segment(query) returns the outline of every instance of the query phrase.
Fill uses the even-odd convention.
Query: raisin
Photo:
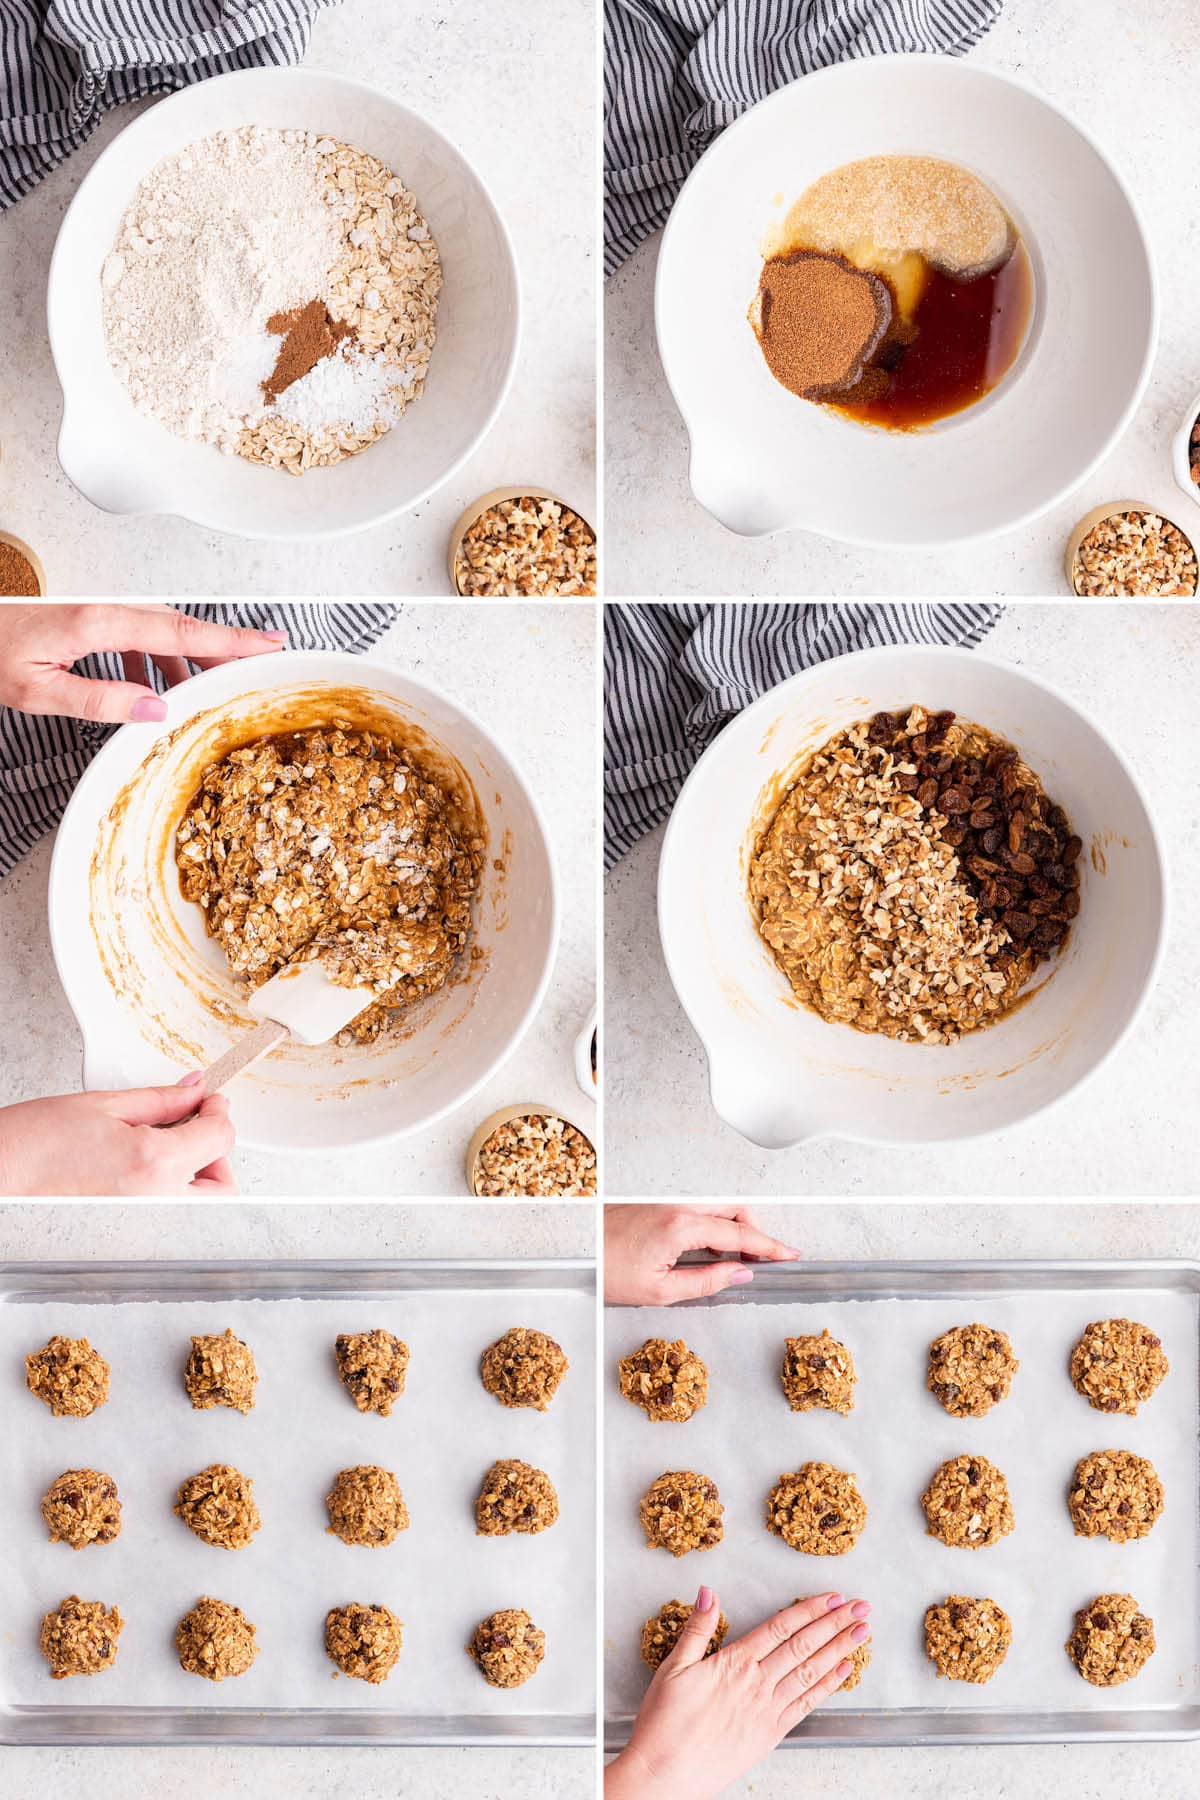
[[[819,1526],[820,1531],[829,1531],[835,1529],[841,1521],[841,1514],[832,1511],[820,1517]]]

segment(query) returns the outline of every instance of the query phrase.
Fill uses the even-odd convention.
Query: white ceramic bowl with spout
[[[756,105],[719,137],[698,163],[676,201],[663,237],[657,269],[656,320],[662,367],[691,437],[690,483],[700,503],[730,530],[752,537],[796,526],[855,544],[903,548],[942,546],[1016,528],[1044,511],[1081,483],[1129,423],[1149,375],[1158,329],[1152,257],[1134,200],[1100,148],[1046,98],[1013,78],[943,56],[878,56],[842,63],[797,80]],[[765,235],[814,179],[846,162],[887,153],[923,154],[956,162],[982,178],[1019,226],[1030,254],[1035,288],[1033,319],[1015,365],[992,393],[970,408],[923,431],[896,432],[864,425],[794,396],[772,377],[746,315],[757,290]]]
[[[968,650],[897,646],[838,657],[787,680],[738,716],[706,750],[680,793],[664,839],[658,883],[659,923],[665,958],[678,996],[708,1055],[713,1106],[722,1118],[758,1146],[782,1149],[822,1135],[876,1143],[910,1144],[967,1138],[1007,1128],[1063,1098],[1111,1054],[1132,1025],[1156,975],[1166,930],[1167,886],[1163,855],[1140,784],[1119,752],[1069,698],[1023,670]],[[1013,743],[1082,836],[1081,908],[1061,953],[1037,969],[1027,997],[995,1024],[944,1046],[903,1043],[828,1022],[800,1005],[757,930],[748,892],[749,859],[773,783],[835,733],[881,710],[898,710],[914,703],[953,711]]]
[[[364,529],[412,508],[452,476],[490,429],[509,388],[519,344],[519,302],[515,261],[507,231],[481,177],[434,125],[398,101],[361,83],[300,68],[239,71],[194,85],[160,101],[125,128],[89,170],[62,222],[51,263],[47,305],[50,342],[65,401],[57,454],[68,479],[96,506],[116,514],[173,513],[213,529],[251,538],[327,538]],[[414,194],[438,245],[445,280],[437,315],[437,338],[424,391],[390,432],[364,452],[300,478],[177,436],[135,405],[108,362],[102,319],[101,269],[136,187],[158,162],[204,136],[248,125],[307,130],[343,139],[382,159]]]
[[[558,934],[555,874],[549,842],[536,799],[504,748],[452,697],[370,656],[298,651],[232,663],[199,675],[167,693],[168,719],[160,726],[126,725],[106,743],[81,779],[60,826],[49,877],[49,921],[58,973],[84,1039],[84,1084],[89,1090],[174,1082],[188,1069],[205,1067],[254,1023],[220,949],[206,934],[200,908],[181,895],[174,859],[174,828],[205,767],[232,742],[299,727],[355,709],[367,719],[393,721],[406,740],[416,733],[447,787],[476,802],[488,839],[472,943],[478,957],[439,993],[417,1006],[403,1036],[347,1048],[286,1044],[236,1079],[227,1093],[241,1144],[273,1151],[345,1149],[421,1130],[469,1098],[514,1050],[537,1011],[549,980]]]

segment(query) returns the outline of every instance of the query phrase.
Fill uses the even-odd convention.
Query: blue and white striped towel
[[[605,271],[611,275],[644,238],[664,224],[683,181],[711,141],[755,102],[809,72],[847,59],[890,52],[964,53],[985,34],[999,16],[1004,0],[605,0]]]
[[[1003,608],[992,603],[827,603],[809,604],[615,604],[605,607],[604,682],[605,776],[605,860],[609,869],[647,832],[667,819],[690,768],[725,724],[752,701],[801,670],[851,651],[900,643],[975,646],[997,622]]]
[[[0,0],[0,210],[12,205],[85,141],[104,112],[117,104],[169,91],[232,69],[299,63],[306,52],[315,14],[339,0]]]

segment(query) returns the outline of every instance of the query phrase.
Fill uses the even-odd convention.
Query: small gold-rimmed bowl
[[[1079,584],[1078,555],[1083,544],[1099,525],[1112,518],[1131,513],[1155,516],[1175,529],[1191,550],[1199,571],[1200,558],[1197,554],[1196,544],[1191,535],[1173,516],[1161,508],[1140,500],[1124,499],[1094,507],[1081,518],[1072,532],[1066,547],[1065,570],[1069,590],[1078,597],[1088,597],[1081,594]],[[1192,595],[1197,591],[1194,583]]]
[[[482,1173],[481,1160],[483,1149],[495,1133],[512,1122],[533,1117],[560,1119],[583,1137],[595,1156],[595,1145],[589,1132],[561,1109],[541,1102],[523,1102],[500,1108],[486,1117],[473,1133],[466,1151],[466,1173],[468,1190],[474,1196],[479,1197],[479,1186]],[[514,1193],[513,1198],[523,1197]]]
[[[525,499],[556,504],[579,519],[591,537],[593,544],[597,543],[595,528],[583,513],[570,502],[554,491],[530,484],[493,489],[481,496],[461,513],[450,534],[448,553],[448,569],[451,591],[464,598],[460,560],[465,538],[477,521],[491,508],[509,502]]]
[[[8,532],[0,530],[0,545],[11,549],[28,562],[37,583],[37,597],[44,597],[47,591],[45,571],[40,559],[30,546],[20,538]]]

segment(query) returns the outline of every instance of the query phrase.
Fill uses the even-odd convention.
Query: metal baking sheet
[[[193,1742],[587,1745],[595,1740],[595,1268],[584,1261],[0,1264],[0,1515],[6,1523],[0,1649],[0,1742],[26,1744]],[[170,1513],[179,1480],[212,1461],[232,1461],[252,1476],[264,1526],[250,1547],[231,1553],[200,1543]],[[40,1615],[72,1591],[118,1605],[126,1621],[116,1666],[98,1677],[52,1682],[36,1647]],[[571,1366],[548,1412],[499,1407],[478,1382],[478,1357],[488,1343],[516,1323],[544,1328],[564,1345]],[[87,1420],[56,1419],[25,1390],[23,1356],[54,1331],[88,1336],[113,1365],[110,1400]],[[324,1497],[339,1467],[376,1462],[396,1471],[413,1521],[391,1546],[368,1550],[344,1545],[327,1533]],[[174,1625],[203,1592],[240,1604],[258,1628],[258,1659],[245,1676],[218,1686],[182,1672],[174,1652]],[[113,1545],[76,1551],[47,1541],[38,1506],[47,1482],[68,1466],[96,1466],[114,1473],[123,1499],[123,1533]],[[473,1506],[483,1472],[497,1456],[519,1456],[549,1471],[560,1495],[560,1520],[537,1537],[476,1538]],[[325,1610],[352,1599],[390,1603],[406,1626],[400,1663],[381,1687],[338,1677],[322,1646]],[[412,1350],[406,1390],[388,1419],[358,1413],[340,1385],[331,1349],[334,1335],[379,1325],[397,1332]],[[252,1413],[191,1409],[181,1383],[189,1336],[230,1326],[254,1348],[260,1379]],[[478,1618],[506,1605],[525,1605],[547,1634],[547,1658],[529,1684],[508,1692],[487,1687],[464,1651]]]
[[[610,1309],[605,1313],[606,1748],[621,1748],[650,1676],[637,1655],[640,1624],[668,1597],[691,1601],[701,1580],[718,1590],[734,1637],[798,1594],[833,1588],[873,1599],[873,1661],[858,1689],[836,1696],[790,1735],[787,1745],[885,1745],[1183,1738],[1200,1736],[1200,1266],[1185,1262],[958,1262],[756,1265],[753,1286],[670,1309]],[[1126,1315],[1161,1324],[1172,1372],[1135,1418],[1090,1410],[1071,1388],[1065,1364],[1079,1330],[1092,1318]],[[800,1556],[765,1531],[762,1504],[777,1474],[811,1458],[856,1471],[870,1514],[856,1549],[839,1559]],[[1075,1538],[1066,1509],[1065,1488],[1078,1455],[1111,1446],[1149,1455],[1164,1478],[1167,1509],[1148,1539],[1124,1545]],[[948,1548],[927,1537],[918,1495],[940,1460],[972,1449],[992,1457],[1009,1477],[1017,1529],[999,1544],[975,1552]],[[954,1421],[925,1392],[926,1346],[937,1331],[978,1318],[1008,1331],[1022,1364],[1008,1399],[981,1420]],[[1102,1591],[1130,1591],[1156,1620],[1157,1652],[1139,1679],[1112,1690],[1090,1689],[1071,1668],[1063,1649],[1076,1609]],[[992,1594],[1013,1618],[1014,1645],[1004,1666],[983,1688],[940,1680],[924,1654],[923,1616],[926,1605],[954,1591]],[[684,1425],[652,1424],[618,1394],[616,1360],[650,1335],[685,1338],[710,1366],[710,1404]],[[644,1546],[636,1504],[647,1483],[667,1468],[696,1468],[717,1482],[726,1511],[723,1544],[678,1560]],[[783,1336],[821,1330],[825,1324],[849,1343],[859,1374],[855,1408],[846,1419],[827,1412],[791,1414],[779,1390]]]

